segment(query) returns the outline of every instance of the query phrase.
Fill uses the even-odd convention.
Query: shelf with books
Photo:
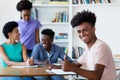
[[[110,0],[72,0],[72,4],[97,4],[108,3],[112,3],[114,1]]]
[[[72,49],[72,57],[73,59],[77,59],[83,54],[84,50],[84,48],[77,46],[73,46]]]
[[[72,43],[71,42],[71,38],[69,37],[71,33],[71,27],[69,23],[71,22],[69,22],[70,20],[70,16],[69,18],[70,14],[68,13],[72,13],[70,11],[70,5],[69,1],[70,2],[69,0],[65,1],[64,0],[59,2],[60,1],[55,2],[57,1],[51,1],[44,4],[41,4],[45,1],[43,0],[40,4],[39,1],[37,0],[38,2],[38,4],[36,1],[35,4],[33,4],[34,9],[33,14],[34,16],[33,17],[39,20],[41,21],[39,22],[41,22],[43,26],[40,30],[41,31],[46,28],[49,28],[53,30],[54,32],[55,30],[55,36],[54,43],[60,45],[62,47],[66,47],[67,49],[67,53],[71,53],[72,49],[71,47],[70,47]],[[59,33],[64,33],[68,34],[64,36],[64,35],[61,36],[57,34]]]
[[[72,7],[84,7],[82,6],[87,7],[89,7],[94,6],[92,7],[103,6],[120,6],[120,3],[101,3],[103,4],[100,3],[98,4],[72,4]]]
[[[108,12],[110,13],[111,12],[112,13],[112,11],[113,9],[116,11],[117,11],[117,8],[119,10],[118,6],[120,6],[120,0],[110,0],[111,2],[109,2],[107,0],[104,0],[104,1],[107,1],[107,2],[100,2],[103,1],[103,0],[78,0],[78,1],[99,1],[99,2],[85,3],[85,4],[77,3],[77,4],[73,3],[73,0],[67,0],[67,2],[66,3],[59,2],[59,0],[57,0],[58,2],[47,2],[47,3],[44,3],[42,4],[42,2],[41,3],[38,3],[37,2],[33,5],[35,9],[36,8],[36,12],[35,12],[35,15],[37,19],[39,19],[43,26],[42,28],[49,28],[55,31],[56,34],[62,32],[62,33],[68,33],[68,39],[56,39],[54,40],[55,43],[59,44],[59,45],[66,46],[68,47],[68,53],[69,53],[68,55],[71,57],[72,57],[72,46],[80,46],[80,47],[85,47],[85,45],[82,43],[82,41],[79,40],[79,38],[76,38],[77,34],[74,33],[74,31],[73,31],[72,27],[71,28],[70,22],[73,16],[78,12],[84,10],[84,9],[86,10],[89,9],[91,11],[95,12],[98,18],[97,18],[99,21],[96,22],[101,22],[103,24],[107,26],[111,26],[111,25],[108,25],[103,22],[107,22],[110,21],[111,19],[109,19],[109,17],[106,18],[106,16],[108,16],[108,15],[112,15],[112,14],[109,14],[107,13]],[[63,17],[62,16],[63,16],[63,14],[66,14],[66,17],[65,16],[63,21]],[[100,27],[101,24],[98,23],[96,25],[99,27]],[[101,17],[105,17],[105,19],[100,19]],[[72,37],[75,34],[75,37],[74,38]],[[107,18],[108,18],[109,20],[107,21]],[[45,2],[44,0],[41,0]],[[52,1],[52,0],[49,0],[49,1]],[[119,2],[117,3],[117,1]],[[116,9],[114,9],[116,7]],[[41,29],[41,30],[43,30]],[[111,10],[111,11],[110,10]],[[114,12],[114,11],[113,11]],[[34,13],[33,13],[34,14]],[[115,15],[114,15],[115,16]],[[59,16],[59,17],[58,17]],[[112,22],[111,22],[112,23]],[[105,27],[105,26],[104,26]]]
[[[37,7],[69,7],[69,4],[35,4],[32,6]]]
[[[36,15],[36,19],[37,17],[41,22],[42,24],[42,22],[47,23],[53,23],[51,24],[56,23],[54,24],[59,23],[68,23],[69,17],[69,8],[67,7],[33,7],[35,8],[34,15]]]

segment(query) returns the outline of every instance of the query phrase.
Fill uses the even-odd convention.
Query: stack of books
[[[68,4],[70,3],[66,0],[52,0],[48,3],[51,4]]]
[[[72,0],[73,4],[91,4],[104,3],[111,3],[113,1],[109,0]]]
[[[54,22],[68,22],[68,13],[65,11],[61,12],[57,12],[55,15],[55,18],[51,21]]]
[[[62,47],[66,55],[67,53],[68,55],[68,48],[63,46],[64,47]]]
[[[68,39],[68,33],[59,33],[53,38],[58,39]]]

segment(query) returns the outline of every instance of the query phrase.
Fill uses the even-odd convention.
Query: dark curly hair
[[[32,7],[32,3],[30,1],[26,0],[21,0],[21,1],[17,3],[16,9],[19,11],[26,10],[30,10]]]
[[[48,35],[52,40],[54,38],[55,32],[51,29],[45,29],[43,30],[42,30],[41,34],[44,35]]]
[[[18,23],[14,21],[9,21],[11,22],[7,22],[4,26],[2,31],[4,35],[7,39],[9,38],[8,35],[8,33],[13,31],[14,28],[18,27]]]
[[[83,22],[87,22],[91,24],[93,26],[95,26],[96,18],[95,14],[87,10],[83,10],[82,12],[78,12],[73,18],[72,17],[71,24],[73,28],[83,23]]]

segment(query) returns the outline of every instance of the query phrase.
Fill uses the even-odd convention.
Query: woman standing
[[[20,34],[20,39],[21,43],[22,43],[26,46],[27,50],[27,53],[30,58],[31,54],[31,53],[35,44],[40,42],[39,35],[39,28],[42,27],[41,23],[39,21],[32,18],[31,19],[31,15],[32,3],[30,1],[26,0],[20,0],[22,1],[18,2],[16,7],[19,12],[20,10],[20,14],[21,18],[18,22],[18,27]]]

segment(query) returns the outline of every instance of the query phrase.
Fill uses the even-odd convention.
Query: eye
[[[77,30],[77,33],[81,33],[81,31],[79,30]]]
[[[84,32],[87,32],[89,30],[87,29],[83,29]]]

